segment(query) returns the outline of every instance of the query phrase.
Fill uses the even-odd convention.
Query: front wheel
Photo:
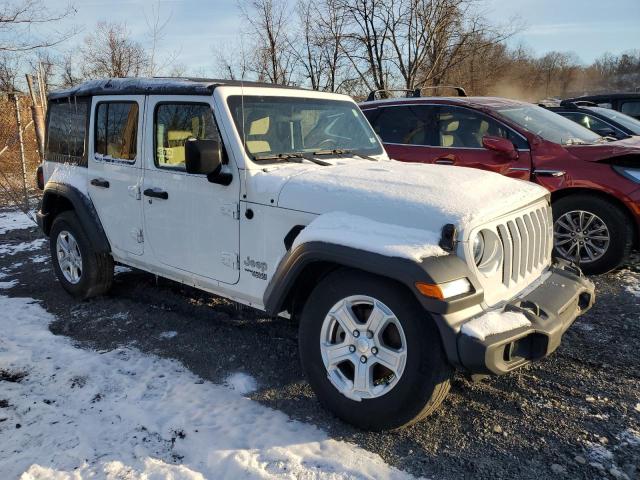
[[[592,196],[579,194],[562,198],[553,204],[554,232],[554,242],[556,255],[579,264],[582,270],[588,274],[598,274],[605,273],[619,266],[629,254],[631,249],[633,232],[625,214],[618,207],[607,200]]]
[[[447,362],[436,326],[410,292],[395,282],[359,271],[339,270],[325,277],[315,288],[303,309],[300,321],[299,346],[302,366],[320,402],[344,421],[366,430],[382,430],[399,428],[416,422],[433,412],[443,401],[448,391],[453,370]]]

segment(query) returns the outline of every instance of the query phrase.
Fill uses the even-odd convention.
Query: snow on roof
[[[193,78],[163,78],[155,77],[151,78],[138,77],[134,78],[110,78],[91,80],[71,88],[54,91],[49,94],[49,100],[57,100],[75,96],[152,94],[169,95],[211,95],[215,87],[228,85],[235,86],[243,85],[257,87],[282,88],[294,88],[280,85],[256,82],[219,79]]]

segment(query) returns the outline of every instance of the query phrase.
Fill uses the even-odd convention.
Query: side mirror
[[[187,173],[196,174],[205,174],[210,182],[225,185],[231,184],[232,176],[230,173],[222,171],[223,161],[223,153],[221,143],[215,140],[200,140],[193,138],[189,138],[185,144],[185,165]]]
[[[488,149],[496,152],[505,156],[511,160],[515,160],[519,158],[519,154],[514,145],[511,141],[505,138],[500,137],[488,136],[484,136],[482,140],[483,146]]]
[[[619,135],[612,129],[598,129],[593,131],[595,132],[595,133],[603,137],[610,137],[619,138]]]

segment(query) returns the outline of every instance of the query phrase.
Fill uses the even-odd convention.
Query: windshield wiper
[[[328,166],[332,165],[332,164],[323,160],[317,159],[303,152],[292,152],[290,153],[267,154],[263,155],[254,155],[253,159],[256,161],[280,160],[295,163],[301,163],[305,160],[309,161],[318,165],[324,166]]]
[[[345,155],[356,156],[367,160],[374,161],[378,161],[376,158],[358,153],[352,151],[347,149],[327,149],[325,150],[313,151],[313,155]]]
[[[254,161],[280,160],[296,163],[301,163],[303,159],[302,155],[297,153],[280,153],[276,154],[254,155],[253,158]]]

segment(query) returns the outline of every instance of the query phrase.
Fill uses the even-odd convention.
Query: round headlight
[[[484,252],[485,244],[484,237],[482,233],[478,233],[475,238],[473,242],[473,253],[475,264],[479,265],[482,260]]]

